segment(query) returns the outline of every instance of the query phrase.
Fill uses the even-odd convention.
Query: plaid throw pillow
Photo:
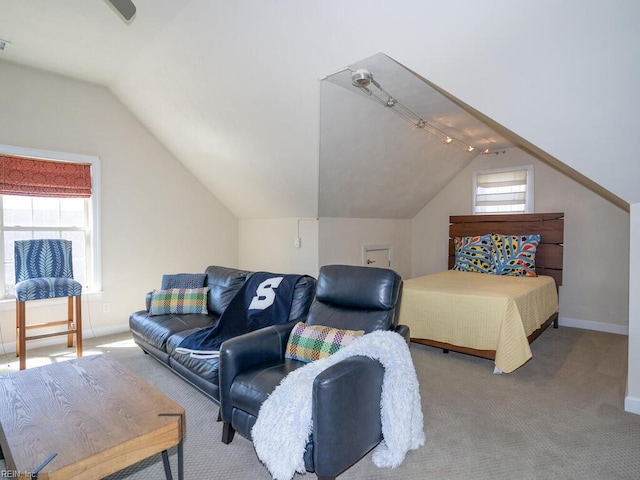
[[[364,334],[363,330],[353,331],[355,330],[338,329],[326,326],[314,325],[308,325],[302,322],[298,322],[292,330],[289,337],[285,354],[285,358],[293,359],[304,362],[309,362],[327,357],[350,343],[356,338]]]
[[[207,294],[209,287],[187,289],[189,288],[178,288],[163,290],[153,290],[151,298],[150,315],[177,314],[189,314],[194,313],[207,314]]]

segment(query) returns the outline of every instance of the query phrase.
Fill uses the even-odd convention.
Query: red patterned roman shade
[[[34,196],[87,198],[91,196],[91,164],[54,161],[4,155],[0,155],[0,194]]]

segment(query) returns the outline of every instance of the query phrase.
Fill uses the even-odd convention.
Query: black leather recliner
[[[332,366],[316,377],[313,387],[313,431],[305,453],[305,468],[311,472],[315,471],[319,479],[333,479],[356,462],[382,440],[380,402],[384,369],[378,361],[362,356],[354,356]],[[220,405],[223,428],[223,443],[230,443],[236,431],[249,440],[261,405],[285,376],[306,363],[284,358],[289,334],[296,322],[284,324],[269,327],[223,342],[220,355]],[[328,326],[353,330],[364,330],[366,334],[376,330],[395,330],[409,342],[409,327],[397,324],[402,288],[402,278],[390,269],[336,265],[322,266],[316,285],[316,295],[306,319],[307,324]],[[344,425],[357,425],[357,431]]]

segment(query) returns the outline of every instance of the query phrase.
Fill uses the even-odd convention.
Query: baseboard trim
[[[630,413],[634,413],[635,414],[640,415],[640,398],[633,397],[627,396],[625,399],[625,411]]]
[[[563,317],[559,317],[559,326],[561,326],[591,330],[628,336],[628,326],[582,320]]]

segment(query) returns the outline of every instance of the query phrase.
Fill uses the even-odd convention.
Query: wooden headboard
[[[537,214],[470,215],[451,216],[449,232],[449,270],[453,267],[455,260],[455,249],[453,241],[454,237],[482,235],[493,233],[510,234],[514,235],[541,234],[541,240],[536,253],[536,272],[540,275],[547,275],[554,278],[557,286],[562,285],[563,254],[564,222],[564,213],[540,213]]]

